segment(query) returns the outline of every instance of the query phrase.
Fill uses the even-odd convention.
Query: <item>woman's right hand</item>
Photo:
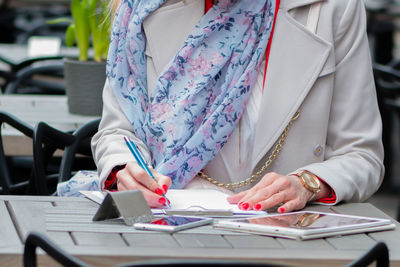
[[[157,172],[153,168],[151,171],[157,182],[152,179],[140,165],[136,162],[128,162],[123,169],[119,170],[116,176],[117,180],[117,187],[119,191],[128,190],[140,190],[143,194],[146,200],[150,207],[155,208],[159,208],[164,207],[167,200],[162,195],[166,193],[172,182],[171,178],[163,175]]]

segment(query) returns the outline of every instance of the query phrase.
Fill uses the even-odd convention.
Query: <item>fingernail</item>
[[[242,209],[247,210],[249,207],[250,206],[249,203],[243,203],[241,206]]]
[[[155,193],[159,195],[163,195],[163,192],[161,188],[157,188],[155,191]]]
[[[162,186],[164,190],[164,192],[167,192],[168,188],[168,186],[164,184],[163,186],[162,184]]]
[[[282,207],[281,206],[278,210],[278,212],[283,213],[285,212],[285,209]]]
[[[164,197],[160,197],[162,198],[159,198],[158,202],[161,204],[165,204],[166,203],[166,199]]]
[[[261,203],[260,205],[259,203],[255,205],[254,208],[256,210],[261,210],[261,206],[262,208]]]

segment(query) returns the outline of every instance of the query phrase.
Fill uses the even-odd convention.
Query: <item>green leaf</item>
[[[66,31],[66,44],[71,47],[75,42],[79,49],[79,60],[85,61],[88,60],[88,51],[91,43],[94,51],[94,57],[96,61],[101,61],[106,59],[110,40],[110,30],[111,24],[108,11],[108,0],[71,0],[70,8],[72,16],[72,20],[69,18],[61,18],[49,21],[50,24],[55,23],[66,22],[70,23]]]
[[[61,17],[63,18],[59,18],[51,20],[46,21],[46,24],[56,24],[60,23],[65,22],[73,23],[73,20],[69,17]]]
[[[88,18],[87,1],[83,0],[84,1],[78,0],[71,0],[71,12],[74,19],[75,27],[75,34],[77,43],[80,53],[79,60],[83,61],[87,61],[88,59],[89,42],[90,32]]]
[[[90,9],[90,15],[89,19],[91,28],[92,40],[93,47],[94,53],[94,61],[104,61],[108,52],[108,48],[110,40],[110,21],[108,13],[108,3],[103,0],[88,0],[90,6],[89,11]]]
[[[67,46],[73,46],[75,44],[76,40],[75,26],[74,24],[70,24],[67,28],[65,36],[65,41]]]

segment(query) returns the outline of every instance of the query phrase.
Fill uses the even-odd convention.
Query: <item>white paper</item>
[[[237,205],[230,204],[227,200],[228,195],[220,191],[212,189],[187,189],[181,190],[171,189],[167,191],[166,196],[171,202],[171,209],[180,209],[203,210],[220,210],[241,211]]]
[[[228,194],[212,189],[169,189],[166,194],[166,197],[171,201],[171,208],[157,209],[152,209],[154,214],[162,214],[164,210],[179,210],[210,211],[217,210],[230,211],[236,214],[265,214],[265,211],[253,211],[255,210],[246,211],[240,210],[236,204],[230,204],[227,200]],[[80,191],[83,195],[99,204],[101,204],[107,192],[93,191]]]
[[[102,191],[78,191],[82,194],[89,199],[99,204],[102,204],[103,201],[107,193],[108,192]]]

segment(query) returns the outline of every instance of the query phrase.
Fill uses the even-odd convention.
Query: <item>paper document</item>
[[[166,196],[171,202],[171,209],[181,209],[204,210],[229,210],[238,212],[242,212],[237,205],[230,204],[227,200],[228,195],[220,191],[212,189],[191,189],[177,190],[171,189],[167,192]]]
[[[169,189],[166,194],[166,197],[171,201],[171,208],[157,209],[152,209],[154,214],[161,214],[176,211],[174,212],[195,211],[204,212],[217,213],[230,212],[233,214],[265,214],[265,211],[253,211],[255,210],[246,211],[240,210],[236,204],[230,204],[227,200],[228,194],[212,189]],[[88,198],[100,204],[103,200],[107,192],[93,191],[79,191]]]
[[[103,204],[102,203],[107,193],[106,191],[78,191],[82,194],[89,199],[99,204]]]

